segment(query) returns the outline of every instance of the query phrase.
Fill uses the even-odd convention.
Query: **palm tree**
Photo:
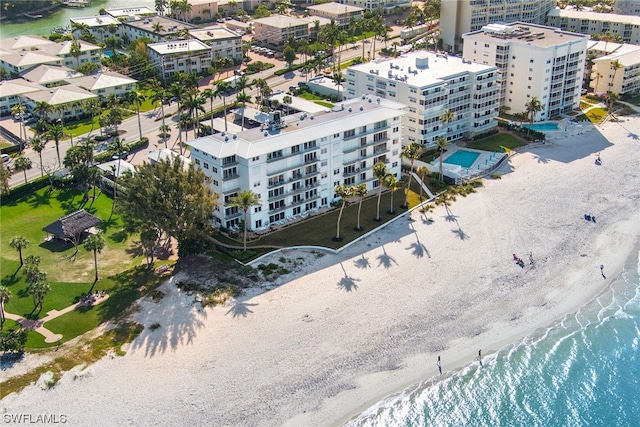
[[[20,153],[23,149],[23,145],[27,138],[26,129],[24,121],[24,113],[26,112],[26,108],[21,104],[23,103],[18,103],[11,108],[11,114],[15,116],[15,115],[19,115],[20,119]]]
[[[14,164],[14,169],[17,171],[23,171],[24,175],[25,185],[27,181],[26,171],[32,169],[32,162],[30,158],[23,156],[19,156],[21,157],[16,158]]]
[[[529,134],[535,118],[536,114],[544,109],[544,107],[540,101],[537,97],[532,97],[525,105],[525,110],[529,118],[530,123],[530,127],[528,129],[527,134]]]
[[[242,108],[241,129],[244,130],[244,123],[246,104],[247,102],[251,102],[251,96],[249,95],[244,91],[241,92],[236,95],[236,101],[241,104]]]
[[[617,73],[617,71],[621,68],[623,68],[623,65],[618,61],[620,60],[616,59],[610,63],[610,67],[613,71],[613,74],[611,75],[611,79],[608,85],[609,88],[607,92],[610,93],[614,83],[615,77]]]
[[[91,116],[91,128],[89,132],[88,137],[90,137],[94,129],[95,123],[95,117],[100,115],[102,111],[102,107],[98,98],[92,98],[87,100],[83,104],[83,110]]]
[[[33,150],[37,152],[39,156],[40,162],[41,176],[44,176],[42,156],[42,152],[44,149],[48,141],[37,136],[34,137],[30,139],[30,144]]]
[[[439,168],[440,180],[443,181],[443,157],[445,150],[445,149],[450,143],[443,137],[441,136],[437,138],[436,143],[440,152],[439,159]]]
[[[615,103],[619,98],[619,97],[616,93],[612,92],[609,92],[607,96],[607,105],[609,114],[612,114],[612,109]]]
[[[133,90],[127,93],[127,101],[134,105],[136,109],[137,116],[139,129],[140,141],[142,138],[142,131],[140,115],[140,109],[141,105],[147,98],[140,92],[136,90]]]
[[[118,137],[116,137],[109,145],[109,149],[117,153],[118,153],[118,157],[117,166],[113,166],[114,177],[113,194],[113,202],[112,207],[111,214],[113,214],[116,204],[117,192],[117,179],[120,173],[120,165],[122,154],[126,148],[124,144],[124,140]]]
[[[59,122],[47,126],[47,130],[45,136],[48,140],[52,139],[54,140],[57,154],[58,164],[60,165],[62,164],[60,156],[59,145],[60,140],[65,136],[63,125],[61,122]]]
[[[246,251],[247,225],[247,213],[249,209],[253,206],[257,206],[261,205],[261,201],[259,195],[249,190],[246,190],[238,192],[237,196],[231,198],[229,202],[229,207],[236,207],[242,210],[244,215],[243,219],[244,225],[243,251],[247,252]]]
[[[158,35],[164,30],[164,26],[159,22],[155,22],[152,26],[152,30],[154,34]]]
[[[286,110],[288,116],[289,113],[289,105],[293,103],[292,98],[290,95],[285,95],[283,98],[282,102],[286,105]]]
[[[389,213],[394,214],[395,212],[393,203],[394,195],[395,191],[401,187],[402,182],[396,178],[395,174],[387,174],[384,180],[384,186],[390,190],[391,196],[390,209]]]
[[[387,168],[384,162],[377,162],[372,169],[374,177],[378,180],[378,188],[379,186],[377,205],[376,216],[375,220],[380,222],[380,207],[381,195],[383,190],[384,184],[384,179],[387,174]]]
[[[422,202],[422,197],[424,180],[427,175],[429,174],[429,170],[427,166],[423,165],[418,167],[416,171],[422,182],[421,181],[420,188],[420,195],[419,193],[420,202]]]
[[[165,122],[164,103],[167,96],[167,92],[164,88],[161,82],[157,79],[153,79],[149,81],[149,87],[152,93],[150,100],[155,104],[160,103],[162,119],[162,124],[161,128],[162,133],[166,127]],[[165,140],[165,149],[166,147],[166,138]]]
[[[184,110],[188,112],[188,115],[192,118],[192,122],[194,127],[194,138],[197,138],[197,135],[199,127],[199,112],[205,113],[205,109],[203,107],[206,101],[200,94],[197,90],[191,90],[187,92],[187,93],[182,106]]]
[[[332,78],[333,81],[337,87],[338,91],[338,97],[339,101],[342,101],[341,86],[343,78],[343,74],[340,72],[334,72]]]
[[[21,268],[24,264],[23,259],[23,255],[22,251],[27,248],[30,242],[23,236],[16,236],[11,239],[10,244],[9,244],[11,248],[18,251],[19,253],[20,262],[20,266]]]
[[[367,195],[368,191],[365,183],[361,183],[354,187],[353,192],[353,196],[358,197],[359,203],[358,207],[357,220],[357,225],[356,230],[361,231],[362,229],[360,225],[360,216],[363,199]]]
[[[6,320],[4,310],[5,303],[9,302],[11,298],[11,292],[4,286],[0,286],[0,330],[2,329],[5,321]]]
[[[53,111],[53,107],[48,103],[45,101],[36,101],[35,107],[33,108],[33,112],[46,122],[49,118],[49,114]]]
[[[455,112],[447,108],[439,118],[443,125],[446,126],[447,124],[452,122],[455,118]],[[445,129],[446,133],[448,133],[448,129]]]
[[[214,130],[213,129],[213,101],[216,97],[215,93],[214,93],[213,89],[209,88],[207,88],[202,91],[202,96],[204,99],[208,99],[210,103],[210,121],[211,133],[213,134]]]
[[[214,92],[217,98],[222,98],[223,102],[223,110],[225,127],[225,131],[227,131],[227,115],[226,98],[230,90],[230,86],[228,82],[221,81],[216,84],[216,88]]]
[[[99,182],[102,177],[102,172],[99,168],[95,167],[92,167],[88,169],[87,177],[87,181],[93,188],[93,200],[97,199],[96,198],[97,183]]]
[[[336,241],[341,241],[340,232],[340,224],[343,210],[349,198],[353,197],[354,193],[353,187],[350,187],[345,184],[340,185],[336,184],[334,188],[336,195],[340,197],[342,201],[340,211],[338,216],[337,225],[337,230],[336,237],[333,239]]]
[[[403,209],[408,207],[408,197],[409,195],[411,182],[414,170],[414,164],[417,159],[419,159],[422,152],[422,146],[415,142],[414,142],[404,147],[401,156],[405,158],[409,159],[411,168],[409,178]]]
[[[177,111],[181,111],[181,107],[182,99],[186,91],[186,89],[180,84],[176,82],[171,84],[168,89],[169,93],[176,99],[178,105]],[[182,134],[180,124],[180,120],[178,120],[178,131],[179,129],[178,136],[179,140],[180,150],[182,153]]]
[[[42,280],[38,280],[34,283],[28,287],[28,294],[32,295],[34,302],[34,310],[39,306],[41,311],[43,307],[43,301],[46,294],[50,291],[50,287],[47,283]]]
[[[95,276],[94,283],[99,280],[98,274],[98,270],[97,255],[99,253],[104,249],[105,245],[105,241],[100,234],[91,234],[86,240],[84,246],[86,251],[93,251],[94,259],[95,272]]]
[[[69,54],[75,58],[77,62],[77,67],[81,66],[80,65],[79,58],[82,54],[82,50],[81,43],[77,40],[72,40],[69,49]]]

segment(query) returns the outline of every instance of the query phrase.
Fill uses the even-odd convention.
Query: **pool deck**
[[[496,163],[500,162],[503,157],[507,156],[507,153],[497,153],[486,151],[460,147],[452,143],[444,154],[443,165],[443,173],[448,177],[455,179],[465,179],[482,172],[493,167]],[[468,151],[480,154],[474,162],[469,168],[454,164],[447,163],[447,159],[460,150]],[[429,169],[439,172],[439,159],[437,159],[429,165]]]

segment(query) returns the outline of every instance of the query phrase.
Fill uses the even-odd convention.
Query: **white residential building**
[[[583,88],[590,90],[593,88],[595,83],[591,81],[593,77],[597,77],[597,73],[593,76],[593,67],[595,59],[610,55],[615,53],[620,54],[634,51],[640,48],[640,46],[621,43],[617,43],[606,41],[590,40],[587,49],[587,61],[586,59],[583,80]]]
[[[337,2],[342,4],[354,6],[361,8],[367,11],[379,11],[385,14],[393,13],[396,8],[407,8],[411,6],[411,0],[337,0]]]
[[[537,97],[545,108],[537,114],[536,120],[544,120],[579,108],[580,96],[589,36],[564,31],[546,26],[521,23],[490,24],[477,31],[463,35],[464,45],[463,58],[469,60],[497,66],[500,71],[499,82],[501,86],[500,104],[508,107],[512,113],[524,112],[526,103],[533,97]]]
[[[96,37],[97,41],[102,42],[106,39],[112,36],[118,37],[122,37],[122,27],[121,22],[109,15],[101,15],[95,16],[74,18],[70,18],[71,24],[80,24],[86,26],[87,31]],[[74,38],[78,38],[82,35],[80,30],[75,30],[73,33]],[[111,33],[111,28],[115,28],[115,33]]]
[[[483,133],[497,125],[495,118],[499,112],[498,98],[499,88],[496,66],[470,62],[461,58],[423,51],[407,53],[397,58],[374,61],[349,67],[346,71],[346,98],[358,98],[364,93],[402,103],[409,107],[404,119],[403,146],[415,142],[429,146],[434,145],[438,137],[443,137],[448,141],[454,141]],[[455,113],[454,121],[444,125],[440,118],[447,109]]]
[[[29,111],[33,111],[37,102],[45,102],[54,107],[53,111],[47,115],[50,120],[61,117],[65,120],[83,116],[85,112],[81,103],[89,99],[97,98],[97,95],[73,85],[67,85],[34,92],[26,93],[21,96],[23,103]]]
[[[562,9],[554,9],[549,12],[547,16],[547,24],[551,26],[557,27],[563,30],[585,34],[602,34],[609,32],[614,35],[619,35],[624,43],[640,44],[640,16],[614,14]]]
[[[346,4],[342,4],[334,2],[327,3],[310,6],[306,9],[309,11],[310,16],[318,16],[330,19],[334,19],[337,25],[342,29],[346,29],[352,21],[356,22],[362,19],[364,11],[363,7],[351,6]]]
[[[605,94],[611,92],[620,95],[636,95],[640,94],[640,46],[632,46],[636,49],[627,49],[594,59],[593,63],[591,79],[591,87],[594,93],[599,94]]]
[[[146,17],[153,16],[157,15],[157,13],[153,8],[146,6],[132,6],[131,7],[117,8],[111,8],[105,10],[108,15],[116,19],[124,21],[133,21],[142,19]]]
[[[149,16],[141,19],[124,22],[123,26],[124,36],[127,40],[132,41],[142,37],[147,37],[155,42],[159,42],[167,40],[174,40],[178,38],[178,34],[185,29],[189,30],[193,30],[197,28],[196,26],[166,17],[156,16]]]
[[[67,82],[87,90],[97,95],[103,99],[107,98],[112,94],[121,97],[136,89],[137,80],[131,78],[115,72],[104,72],[97,74],[67,79]]]
[[[57,56],[63,59],[62,65],[75,69],[80,65],[88,63],[99,65],[101,64],[102,48],[99,46],[81,40],[77,40],[80,46],[80,55],[77,59],[71,54],[72,42],[68,40],[62,42],[51,44],[53,45],[44,45],[39,48],[40,50]]]
[[[506,23],[518,21],[537,24],[544,24],[548,12],[556,6],[556,0],[449,0],[441,2],[440,25],[442,32],[443,47],[448,51],[458,52],[462,50],[462,34],[479,30],[485,25],[498,22]]]
[[[13,106],[20,103],[20,96],[29,93],[37,92],[46,90],[47,88],[37,83],[30,82],[23,79],[14,79],[12,80],[8,80],[0,81],[0,116],[5,116],[10,114]]]
[[[159,72],[163,80],[168,80],[178,73],[189,73],[193,72],[199,74],[207,70],[211,65],[211,48],[203,42],[193,39],[182,40],[154,43],[147,45],[147,50],[149,54],[149,60]]]
[[[640,16],[640,0],[615,0],[614,9],[614,13],[618,14],[627,15],[633,15]]]
[[[60,83],[67,84],[63,82],[67,79],[84,76],[84,75],[68,67],[62,66],[55,66],[43,64],[33,68],[21,75],[23,79],[49,87],[49,86],[56,85]]]
[[[220,202],[214,213],[214,226],[236,227],[242,219],[243,212],[229,205],[229,200],[243,190],[250,190],[259,195],[262,203],[247,212],[247,227],[251,230],[260,230],[277,223],[327,207],[338,199],[333,187],[338,184],[355,185],[363,183],[370,192],[380,186],[371,169],[376,162],[385,162],[389,172],[399,177],[401,173],[401,145],[403,106],[394,102],[367,97],[346,102],[337,106],[331,111],[314,114],[300,114],[281,117],[279,110],[271,114],[271,123],[235,134],[221,133],[199,138],[188,142],[191,149],[191,160],[211,178],[213,191],[220,194]]]
[[[315,25],[315,20],[319,22],[320,28],[330,23],[329,19],[317,16],[306,18],[297,18],[292,16],[282,15],[273,15],[268,17],[254,20],[253,41],[257,43],[278,47],[282,47],[287,40],[292,36],[295,40],[306,39],[313,36],[312,32]]]
[[[232,58],[237,62],[241,61],[243,56],[242,47],[242,37],[232,30],[219,26],[213,26],[201,29],[193,30],[189,32],[192,37],[210,46],[213,60],[227,56]]]

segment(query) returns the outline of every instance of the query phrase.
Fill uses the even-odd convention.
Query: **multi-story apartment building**
[[[65,66],[53,66],[44,64],[33,68],[21,75],[22,78],[31,82],[40,84],[47,87],[57,86],[61,84],[66,84],[65,80],[77,77],[83,77],[83,74]]]
[[[587,58],[585,65],[583,79],[583,88],[589,90],[593,90],[594,84],[592,81],[592,77],[597,77],[598,74],[593,75],[593,67],[595,59],[610,55],[615,53],[620,54],[634,51],[640,48],[639,46],[629,44],[617,43],[606,41],[590,40],[587,49]]]
[[[147,49],[149,56],[149,60],[159,72],[163,81],[170,80],[175,74],[182,73],[195,73],[199,74],[207,70],[211,65],[211,47],[200,41],[193,39],[187,40],[179,40],[148,44]]]
[[[23,79],[14,79],[12,80],[6,80],[0,81],[0,116],[5,116],[10,114],[12,107],[20,103],[20,96],[26,94],[45,90],[47,88],[37,83],[30,82]]]
[[[547,24],[551,26],[557,27],[563,30],[585,34],[603,34],[609,32],[614,35],[618,35],[625,43],[640,44],[640,16],[624,15],[560,9],[554,9],[549,12],[547,16]]]
[[[95,16],[72,18],[70,20],[72,27],[77,24],[85,29],[96,38],[97,42],[102,42],[109,37],[114,36],[119,38],[122,37],[122,26],[120,21],[113,17],[108,15],[102,15],[98,16]],[[82,30],[76,28],[73,32],[74,38],[80,38]]]
[[[123,22],[123,32],[124,36],[128,41],[132,41],[142,37],[147,37],[156,42],[160,42],[166,40],[174,40],[181,36],[184,29],[193,30],[197,28],[196,26],[183,22],[169,18],[158,16],[150,16],[140,19]]]
[[[616,14],[629,15],[633,15],[640,16],[640,0],[615,0],[614,7],[614,13]]]
[[[193,30],[189,32],[192,37],[210,46],[211,48],[212,59],[216,59],[227,56],[238,62],[242,60],[242,36],[235,32],[220,26],[214,26],[201,29]]]
[[[88,63],[99,65],[101,64],[102,51],[101,47],[81,40],[77,40],[80,47],[80,54],[78,58],[74,57],[71,52],[73,44],[72,41],[67,40],[62,42],[54,43],[50,45],[42,45],[39,49],[50,54],[55,55],[63,59],[62,65],[75,69],[79,66]]]
[[[337,0],[338,3],[359,7],[364,9],[367,11],[379,11],[384,14],[392,13],[395,9],[400,8],[407,8],[411,6],[411,0]]]
[[[627,45],[628,49],[624,49],[608,55],[593,59],[592,73],[590,86],[595,94],[599,94],[614,93],[620,95],[635,95],[640,94],[640,46],[633,46]]]
[[[490,24],[477,31],[463,35],[464,45],[463,58],[469,60],[497,66],[499,70],[499,83],[501,87],[499,103],[515,113],[524,111],[526,103],[533,97],[537,97],[545,108],[537,114],[536,120],[547,119],[579,108],[582,80],[589,35],[572,33],[540,25],[517,23],[508,24]]]
[[[242,219],[243,212],[229,205],[229,200],[243,190],[251,190],[260,196],[261,205],[250,208],[247,214],[247,228],[253,230],[262,230],[273,224],[326,207],[338,199],[333,187],[338,184],[354,185],[365,184],[370,191],[380,186],[371,169],[376,162],[386,163],[389,172],[399,177],[401,172],[401,145],[403,105],[378,98],[364,97],[341,103],[332,110],[311,115],[306,113],[281,117],[279,111],[271,113],[269,122],[258,127],[233,134],[225,132],[195,139],[187,143],[191,148],[191,160],[211,178],[213,191],[220,194],[220,202],[214,213],[214,226],[236,227]]]
[[[461,58],[428,52],[418,51],[391,59],[366,63],[349,67],[346,71],[346,98],[356,98],[364,94],[368,94],[402,103],[408,106],[404,119],[403,146],[415,142],[429,146],[434,145],[438,137],[443,137],[450,142],[482,133],[497,125],[495,118],[499,113],[498,97],[499,89],[496,66],[467,61]],[[454,120],[445,124],[439,119],[447,109],[455,113]]]
[[[103,99],[107,98],[112,94],[119,97],[125,96],[131,91],[136,89],[137,80],[131,78],[118,73],[109,71],[98,74],[67,79],[67,82],[87,90],[97,95]]]
[[[315,21],[319,21],[319,26],[322,27],[330,23],[329,19],[317,16],[306,18],[300,18],[284,15],[275,15],[255,20],[253,30],[254,34],[253,39],[254,42],[279,48],[283,46],[288,39],[292,36],[295,40],[306,39],[313,36],[313,32],[315,25]]]
[[[352,21],[356,22],[363,18],[364,8],[333,2],[310,6],[307,8],[310,16],[318,16],[334,20],[341,29],[346,29]]]
[[[119,8],[114,8],[106,9],[105,12],[110,16],[122,22],[140,20],[146,17],[153,16],[157,15],[156,11],[152,8],[147,6],[133,6],[129,7]]]
[[[537,24],[544,24],[548,12],[556,6],[556,0],[455,0],[455,1],[441,1],[440,26],[442,33],[443,47],[448,51],[458,52],[462,50],[462,34],[479,30],[484,26],[492,23],[501,22],[506,23],[518,21]]]

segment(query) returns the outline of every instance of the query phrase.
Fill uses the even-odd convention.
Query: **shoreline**
[[[144,299],[133,319],[147,327],[128,347],[125,358],[106,359],[66,374],[52,390],[32,386],[1,401],[7,413],[43,412],[66,408],[70,425],[105,422],[149,425],[162,418],[164,423],[195,424],[204,420],[220,425],[321,425],[342,425],[383,399],[433,377],[437,354],[442,356],[443,377],[472,363],[480,348],[487,362],[501,349],[553,324],[599,297],[619,275],[640,236],[640,192],[637,175],[640,153],[629,129],[640,129],[640,116],[603,126],[605,138],[597,131],[564,137],[515,155],[498,170],[502,180],[485,180],[485,188],[429,214],[436,222],[428,224],[417,210],[407,218],[394,222],[337,255],[316,256],[308,250],[292,249],[286,256],[301,263],[302,268],[269,285],[270,290],[242,297],[226,306],[200,310],[170,282],[162,286],[168,293],[158,304]],[[533,252],[535,266],[515,266],[510,256],[514,252],[521,256]],[[593,152],[601,152],[603,166],[593,165]],[[586,213],[598,217],[598,223],[588,223],[581,217]],[[92,400],[99,392],[109,404]],[[600,274],[600,265],[605,264],[606,281]],[[153,332],[148,327],[156,322],[162,326]],[[136,384],[130,393],[126,384]],[[277,253],[274,262],[284,255]]]

